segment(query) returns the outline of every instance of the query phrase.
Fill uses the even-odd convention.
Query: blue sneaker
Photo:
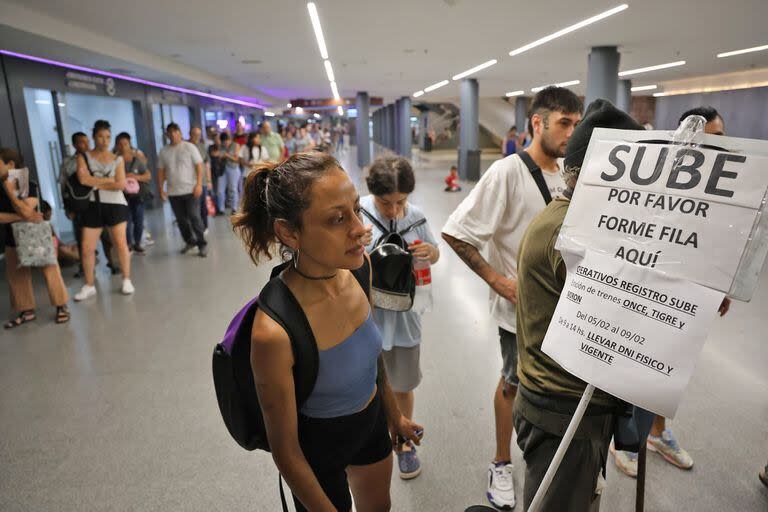
[[[410,441],[408,445],[410,449],[409,451],[396,450],[400,475],[400,479],[408,480],[413,479],[420,475],[421,471],[421,465],[417,453],[416,448]]]
[[[649,435],[647,441],[647,446],[648,450],[659,453],[662,457],[670,463],[682,469],[691,469],[693,465],[693,460],[686,450],[681,447],[670,429],[665,429],[659,437]]]

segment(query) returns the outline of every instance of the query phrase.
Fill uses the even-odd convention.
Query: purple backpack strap
[[[227,354],[231,355],[232,349],[243,324],[244,319],[247,317],[249,312],[258,306],[259,297],[257,296],[249,301],[233,318],[229,325],[221,342],[221,345]]]

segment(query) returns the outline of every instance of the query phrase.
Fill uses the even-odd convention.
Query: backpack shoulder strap
[[[377,219],[376,219],[374,215],[367,210],[361,206],[361,212],[384,234],[388,234],[391,230],[387,228]]]
[[[413,223],[402,230],[401,229],[398,233],[402,236],[406,234],[412,230],[426,223],[427,222],[426,218],[423,218]]]
[[[535,163],[527,151],[523,151],[518,154],[529,170],[533,178],[537,185],[544,200],[547,205],[552,201],[552,198],[540,167]]]
[[[290,337],[294,358],[294,366],[293,370],[296,392],[297,403],[299,407],[305,402],[313,390],[317,377],[319,365],[319,354],[315,338],[308,320],[296,298],[281,279],[277,277],[270,280],[262,290],[259,296],[259,307],[271,318],[283,327]]]

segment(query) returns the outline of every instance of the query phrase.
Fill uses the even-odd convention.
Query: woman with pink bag
[[[126,230],[128,245],[136,254],[143,255],[145,251],[141,244],[144,225],[144,216],[145,202],[148,198],[149,184],[152,178],[151,171],[147,168],[146,159],[141,151],[132,147],[130,134],[123,132],[116,137],[115,151],[116,155],[121,156],[124,162],[126,177],[126,185],[124,191],[128,204],[129,211]]]

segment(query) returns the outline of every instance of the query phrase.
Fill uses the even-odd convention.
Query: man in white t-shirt
[[[181,131],[177,123],[169,123],[166,132],[171,142],[160,151],[158,166],[158,188],[163,201],[169,199],[185,244],[180,253],[185,254],[194,247],[198,248],[200,257],[207,257],[207,244],[204,233],[204,227],[200,214],[199,202],[203,189],[203,159],[198,149],[194,144],[183,140]],[[164,188],[167,180],[167,190]]]
[[[496,433],[496,454],[489,467],[487,497],[495,507],[509,510],[515,504],[510,447],[513,430],[513,407],[517,389],[517,353],[515,304],[517,300],[517,255],[521,239],[530,221],[543,209],[551,198],[562,194],[565,187],[558,159],[563,158],[566,145],[581,117],[583,106],[581,100],[570,90],[553,86],[545,88],[534,96],[529,115],[529,121],[533,140],[524,152],[508,156],[493,163],[470,193],[449,218],[441,235],[465,263],[490,286],[490,312],[498,324],[503,363],[502,374],[494,398]],[[487,248],[487,259],[480,252]]]

